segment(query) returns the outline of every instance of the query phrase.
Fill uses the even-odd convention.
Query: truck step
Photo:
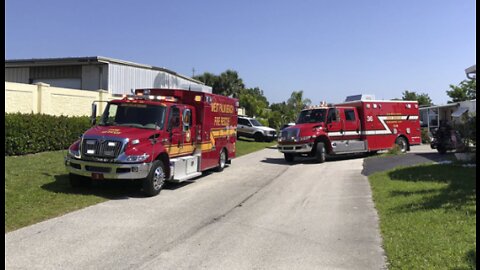
[[[172,182],[176,182],[177,183],[185,181],[202,175],[202,172],[196,172],[194,173],[182,176],[183,177],[179,178],[174,177],[174,178],[168,181]]]

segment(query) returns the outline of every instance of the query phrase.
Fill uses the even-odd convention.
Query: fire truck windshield
[[[106,108],[99,124],[102,126],[126,126],[149,129],[163,129],[165,121],[165,116],[166,108],[163,106],[148,105],[144,104],[120,103],[121,104],[113,103],[109,103]]]
[[[302,110],[297,120],[296,124],[311,123],[325,122],[326,110],[327,109],[313,109],[309,110]]]

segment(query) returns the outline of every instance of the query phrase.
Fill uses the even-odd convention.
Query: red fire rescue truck
[[[141,179],[145,193],[150,196],[158,195],[165,181],[181,182],[198,176],[205,170],[215,168],[220,172],[235,157],[236,131],[237,122],[238,100],[218,95],[193,91],[165,89],[138,89],[133,96],[125,96],[121,99],[108,102],[99,124],[86,131],[69,149],[64,162],[69,173],[72,186],[86,185],[97,179]],[[96,104],[92,104],[92,121],[95,125]]]
[[[287,162],[293,162],[295,155],[310,156],[315,157],[319,163],[323,163],[328,155],[355,153],[374,153],[378,151],[392,148],[395,144],[399,146],[402,152],[408,151],[411,145],[417,145],[421,143],[418,101],[382,101],[376,100],[371,96],[359,96],[348,97],[344,103],[333,105],[328,105],[324,103],[320,106],[310,107],[302,110],[295,125],[283,130],[278,139],[278,148],[280,152],[284,153],[284,157]]]

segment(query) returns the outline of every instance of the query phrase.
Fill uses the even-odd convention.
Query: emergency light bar
[[[134,100],[154,100],[172,102],[177,102],[178,100],[178,98],[171,96],[158,96],[152,95],[144,96],[144,95],[140,93],[136,95],[123,95],[123,99]]]
[[[328,107],[328,106],[327,102],[324,101],[319,104],[321,105],[315,105],[305,106],[304,110],[305,109],[309,109],[309,110],[313,109],[317,109],[324,108]]]

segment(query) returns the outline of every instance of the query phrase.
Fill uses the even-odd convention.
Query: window
[[[249,126],[250,124],[248,120],[243,118],[238,118],[238,124],[242,125]]]
[[[324,122],[325,120],[326,109],[313,109],[311,110],[305,110],[301,111],[296,123],[298,124],[305,123],[317,123]]]
[[[250,119],[251,125],[256,126],[264,126],[262,124],[255,119],[251,119],[251,121]]]
[[[165,106],[157,106],[141,104],[121,103],[120,104],[114,103],[109,103],[104,113],[100,122],[100,125],[105,126],[110,126],[114,125],[121,126],[128,126],[140,128],[154,129],[158,128],[163,130],[163,126],[165,117]]]
[[[355,113],[353,109],[347,109],[343,112],[345,112],[345,115],[346,121],[355,121]]]
[[[328,112],[328,116],[327,121],[328,123],[333,122],[337,122],[338,120],[338,116],[337,118],[338,112],[338,110],[336,109],[330,109]]]
[[[185,109],[183,113],[183,130],[186,131],[190,128],[192,122],[191,115],[191,110],[189,109]]]
[[[175,128],[180,126],[180,112],[179,108],[175,107],[171,107],[169,119],[168,129],[171,130],[173,129],[171,128]]]

